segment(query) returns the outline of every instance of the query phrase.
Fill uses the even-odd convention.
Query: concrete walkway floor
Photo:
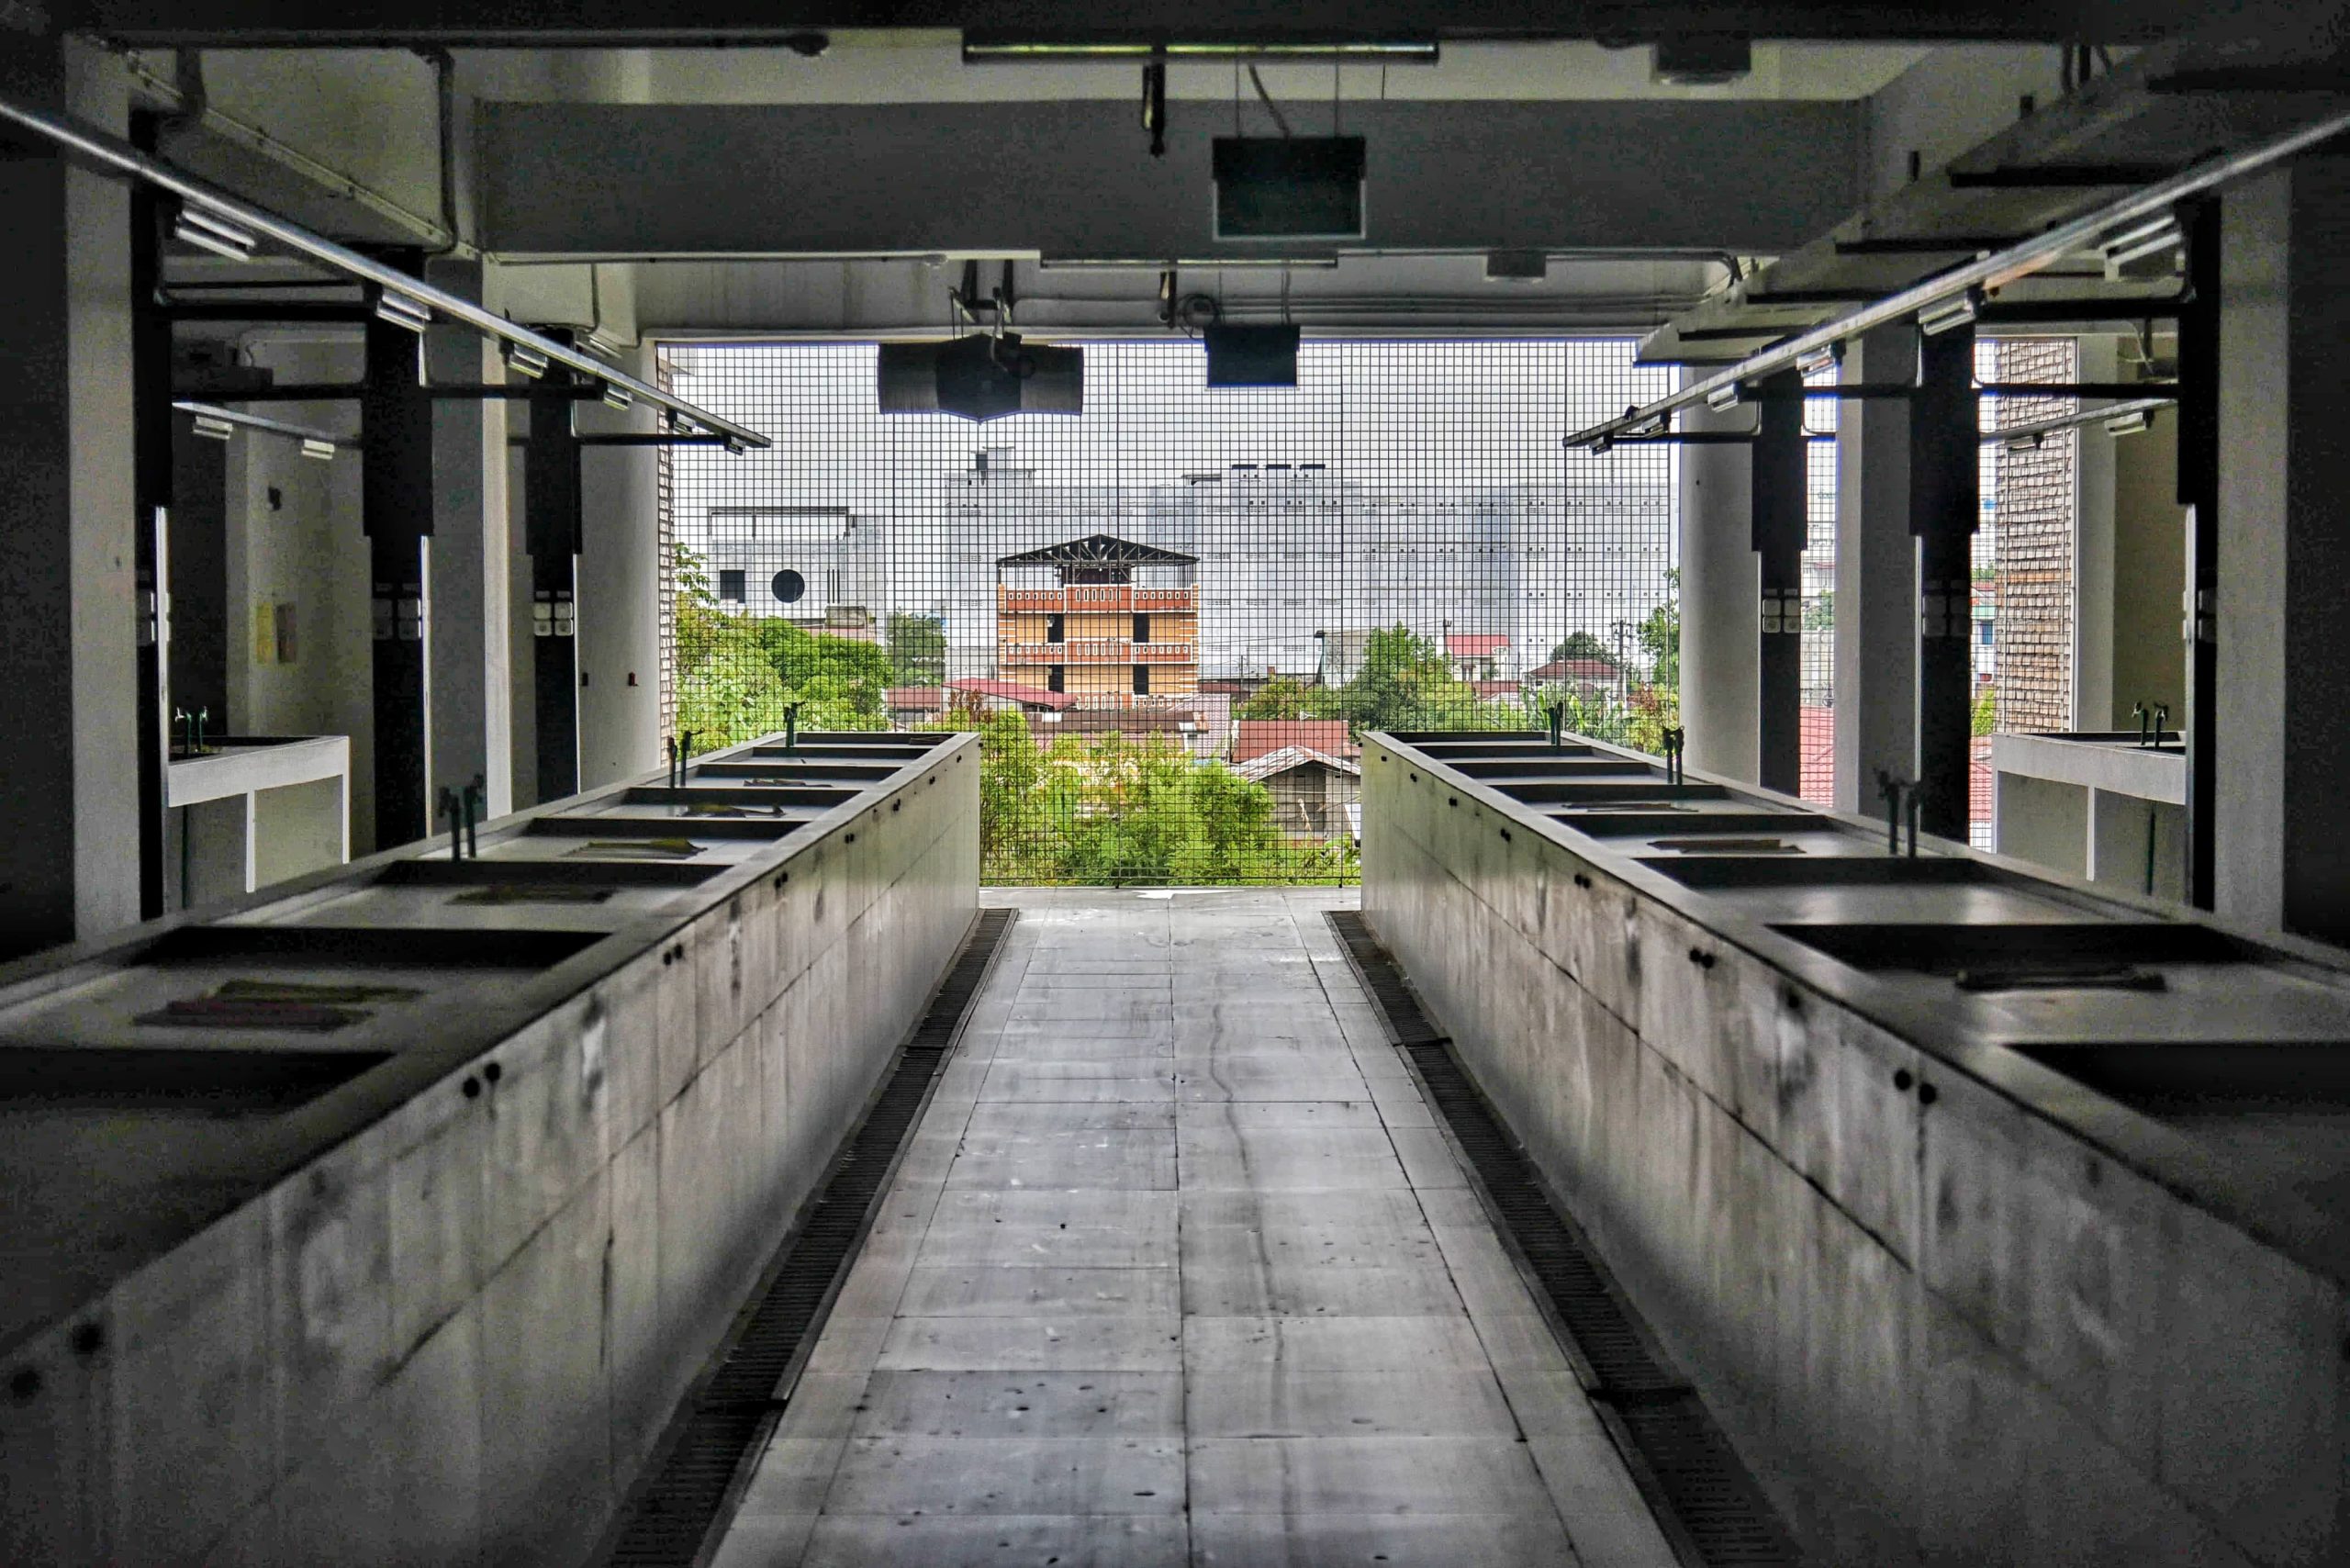
[[[718,1568],[1213,1564],[1260,1568],[1385,1563],[1400,1568],[1670,1567],[1673,1559],[1321,915],[1354,903],[1353,890],[1148,893],[1091,890],[1002,893],[1023,912],[717,1557]]]

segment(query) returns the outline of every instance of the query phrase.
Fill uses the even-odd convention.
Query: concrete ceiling
[[[1135,99],[1139,68],[1132,62],[1069,62],[965,64],[956,32],[930,29],[834,31],[823,56],[809,60],[782,48],[459,51],[459,81],[474,95],[493,100],[736,105],[856,105]],[[1757,43],[1748,76],[1720,86],[1675,87],[1652,80],[1650,48],[1550,41],[1450,43],[1435,65],[1259,64],[1267,89],[1309,121],[1326,111],[1335,89],[1342,99],[1567,100],[1856,99],[1874,93],[1922,57],[1920,45]],[[1178,101],[1233,102],[1237,70],[1230,62],[1176,62],[1169,70],[1169,96]],[[1262,118],[1254,91],[1240,78],[1246,114]]]

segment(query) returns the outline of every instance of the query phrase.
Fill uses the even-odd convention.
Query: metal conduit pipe
[[[39,109],[0,95],[0,120],[42,136],[104,172],[141,180],[179,196],[183,201],[349,277],[374,286],[388,302],[405,305],[421,314],[441,316],[554,364],[560,364],[742,447],[768,448],[768,437],[705,411],[583,352],[508,320],[475,304],[330,241],[144,153],[117,137],[68,117]]]
[[[2028,276],[2061,258],[2089,247],[2119,227],[2165,212],[2182,200],[2278,163],[2350,129],[2350,111],[2341,111],[2235,152],[2222,154],[2021,241],[1860,308],[1655,400],[1564,437],[1564,446],[1588,447],[1668,419],[1674,410],[1703,402],[1711,392],[1796,365],[1801,358],[1875,328],[1893,324],[1923,310]]]

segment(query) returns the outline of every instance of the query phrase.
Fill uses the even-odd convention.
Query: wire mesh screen
[[[2077,438],[2074,431],[1984,443],[1980,459],[1982,524],[1974,544],[1975,737],[1971,782],[1970,838],[1978,848],[1992,846],[1990,738],[1994,732],[2064,731],[2073,727]],[[2006,383],[2065,383],[2077,380],[2078,343],[2070,338],[2005,338],[1978,342],[1975,369],[1979,381]],[[2078,404],[2073,397],[2007,395],[1981,399],[1982,430],[1991,432],[2075,413]]]
[[[1807,398],[1805,420],[1809,438],[1807,447],[1807,541],[1802,565],[1802,634],[1800,682],[1801,799],[1821,805],[1834,805],[1834,599],[1838,483],[1836,435],[1840,405],[1834,397]],[[1839,373],[1831,364],[1806,375],[1807,386],[1833,385]]]
[[[770,453],[669,452],[664,494],[677,548],[666,637],[675,647],[675,721],[699,751],[781,727],[788,703],[807,729],[957,727],[982,732],[984,875],[996,883],[1340,882],[1356,877],[1360,735],[1371,729],[1534,727],[1558,704],[1569,727],[1651,748],[1677,711],[1678,639],[1673,457],[1662,445],[1564,454],[1561,431],[1664,391],[1669,372],[1633,366],[1628,341],[1304,343],[1295,388],[1208,388],[1202,347],[1191,342],[1085,343],[1083,414],[965,420],[877,413],[878,350],[872,344],[670,344],[663,363],[684,396],[779,438]]]

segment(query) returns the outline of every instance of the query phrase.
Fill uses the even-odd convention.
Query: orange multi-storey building
[[[1086,706],[1128,706],[1139,699],[1196,695],[1199,670],[1197,557],[1100,533],[998,559],[998,674],[1003,680],[1071,696]]]

